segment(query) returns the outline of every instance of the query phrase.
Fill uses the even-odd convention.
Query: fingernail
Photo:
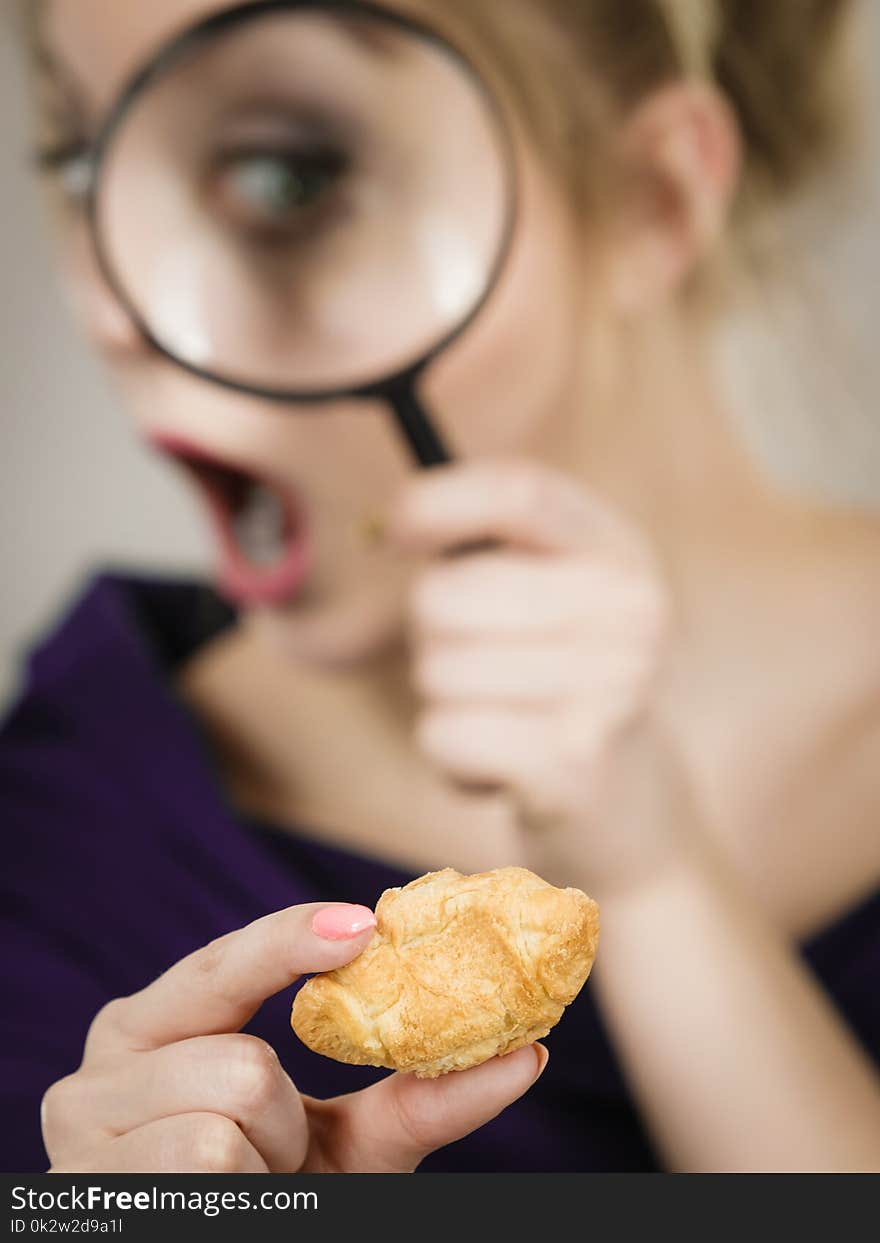
[[[342,941],[351,939],[376,926],[376,918],[373,912],[365,906],[348,904],[338,904],[322,908],[313,918],[311,926],[313,932],[320,938],[332,941]]]
[[[532,1047],[537,1059],[538,1067],[534,1082],[542,1075],[549,1061],[549,1052],[546,1047],[539,1043],[534,1043]]]

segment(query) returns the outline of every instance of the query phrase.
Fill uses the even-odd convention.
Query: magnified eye
[[[236,227],[257,240],[284,240],[319,222],[330,207],[336,193],[348,170],[349,161],[343,153],[328,148],[303,152],[263,149],[242,149],[224,152],[217,162],[210,179],[210,190],[216,208]]]

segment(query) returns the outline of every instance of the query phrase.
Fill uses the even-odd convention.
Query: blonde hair
[[[510,92],[547,163],[568,185],[579,209],[614,201],[614,180],[602,152],[614,121],[658,86],[689,76],[714,83],[732,104],[744,139],[745,163],[734,214],[743,223],[759,215],[766,206],[786,202],[848,150],[857,132],[857,92],[849,38],[859,0],[443,0],[443,5],[476,40]],[[35,45],[43,0],[24,0],[23,11]]]
[[[493,52],[541,149],[581,202],[596,201],[608,187],[608,166],[600,156],[612,122],[659,86],[688,76],[711,82],[725,94],[737,116],[744,143],[744,169],[736,211],[741,220],[759,213],[764,207],[788,200],[848,151],[858,130],[854,65],[850,55],[856,0],[503,0],[445,0]]]

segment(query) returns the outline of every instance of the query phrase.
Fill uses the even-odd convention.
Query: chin
[[[403,649],[405,638],[404,616],[398,601],[343,602],[254,608],[249,611],[248,620],[260,636],[284,661],[326,672],[348,672],[366,669]]]

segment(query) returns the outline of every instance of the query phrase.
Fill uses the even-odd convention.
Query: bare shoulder
[[[759,735],[764,749],[752,758],[735,848],[752,884],[780,924],[801,937],[815,933],[880,887],[880,516],[818,511],[805,516],[799,533],[777,552],[775,570],[784,586],[759,633],[769,650],[751,653],[764,671],[766,685],[759,701],[761,724],[750,735],[750,751]]]
[[[798,847],[813,866],[813,876],[823,878],[796,922],[813,931],[880,887],[880,515],[856,512],[823,515],[823,533],[815,542],[817,560],[815,575],[825,636],[816,635],[816,660],[838,679],[836,710],[828,715],[803,768],[803,800],[799,800]]]
[[[812,535],[809,546],[811,550],[805,561],[808,572],[805,578],[816,604],[819,623],[825,628],[832,650],[827,653],[836,663],[851,664],[854,674],[855,710],[861,701],[869,713],[873,704],[880,720],[880,513],[875,514],[858,511],[821,511],[810,516]]]

